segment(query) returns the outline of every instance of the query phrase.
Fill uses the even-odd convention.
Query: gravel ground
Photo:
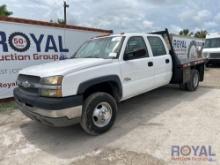
[[[220,164],[220,119],[220,68],[208,68],[206,72],[205,81],[196,92],[187,92],[179,90],[177,87],[169,86],[158,89],[124,102],[119,105],[118,117],[114,126],[108,133],[95,137],[85,134],[82,130],[79,125],[65,128],[51,128],[30,120],[23,116],[18,110],[4,111],[0,113],[0,165],[20,164],[25,165],[51,164],[56,165],[68,164],[73,165],[122,165],[127,164],[142,165],[162,165],[179,164],[200,165],[207,164],[216,165]],[[212,152],[216,154],[213,161],[183,161],[171,160],[171,146],[178,145],[211,146]]]
[[[206,68],[205,77],[204,83],[203,81],[201,84],[202,87],[216,88],[220,89],[220,66],[215,66],[215,68]]]

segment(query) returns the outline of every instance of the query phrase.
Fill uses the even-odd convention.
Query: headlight
[[[41,81],[40,95],[46,97],[62,97],[62,86],[61,86],[62,84],[63,76],[54,76],[50,77],[42,78]]]
[[[61,85],[62,84],[63,76],[51,76],[53,77],[49,77],[43,78],[41,80],[41,84],[52,85]]]
[[[46,97],[62,97],[62,89],[40,89],[40,95]]]
[[[209,58],[209,53],[203,53],[203,55],[205,58]]]

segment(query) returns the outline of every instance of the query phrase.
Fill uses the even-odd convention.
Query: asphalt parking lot
[[[90,136],[84,133],[79,125],[65,128],[51,128],[30,120],[23,116],[18,110],[0,112],[0,165],[20,164],[25,165],[35,164],[58,165],[66,164],[81,165],[94,165],[92,164],[103,165],[109,164],[116,165],[130,164],[139,165],[158,165],[181,164],[187,164],[191,165],[196,164],[200,165],[205,164],[216,165],[220,164],[220,119],[220,68],[206,68],[205,80],[196,92],[188,92],[179,90],[176,86],[167,86],[147,93],[124,102],[119,105],[118,117],[114,126],[109,132],[100,136]],[[172,160],[171,154],[172,146],[198,146],[198,151],[204,146],[207,152],[212,154],[212,159],[190,160]],[[194,156],[192,151],[191,156]]]

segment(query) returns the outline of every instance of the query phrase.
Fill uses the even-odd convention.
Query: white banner
[[[179,36],[173,35],[172,40],[172,44],[175,51],[175,52],[180,59],[191,60],[199,58],[203,57],[202,56],[202,49],[204,45],[205,41],[204,39],[201,39],[189,37]]]
[[[0,99],[12,97],[13,95],[13,90],[16,86],[16,80],[18,72],[23,68],[30,66],[64,59],[72,56],[79,46],[84,42],[90,38],[96,36],[101,35],[104,33],[97,32],[76,30],[74,29],[66,29],[57,27],[53,27],[37,25],[32,25],[17,23],[13,23],[0,21]],[[45,72],[48,70],[41,70]]]

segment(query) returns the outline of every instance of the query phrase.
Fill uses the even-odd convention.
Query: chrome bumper
[[[57,110],[47,110],[29,106],[16,100],[17,105],[20,110],[28,117],[34,120],[36,120],[44,124],[57,127],[60,127],[72,125],[77,123],[80,122],[82,111],[82,106],[78,106],[70,108],[63,109]]]

